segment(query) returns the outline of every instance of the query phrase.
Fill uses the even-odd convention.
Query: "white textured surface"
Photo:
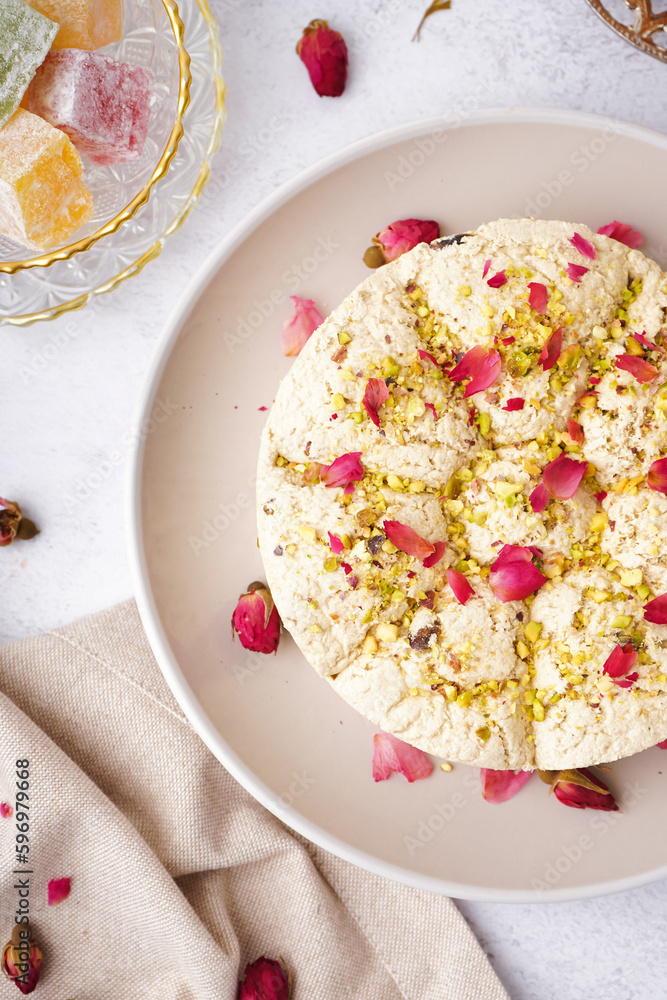
[[[57,322],[22,330],[2,328],[0,494],[19,499],[44,532],[36,542],[17,545],[0,553],[0,641],[56,626],[128,596],[131,590],[123,536],[123,458],[131,412],[159,331],[185,282],[224,233],[274,187],[329,152],[370,133],[406,121],[470,107],[525,105],[582,108],[667,131],[667,67],[632,49],[605,27],[583,0],[536,4],[533,0],[454,0],[452,11],[435,15],[425,26],[420,45],[409,41],[427,0],[381,0],[280,4],[261,0],[213,0],[225,49],[229,116],[212,180],[199,210],[168,245],[161,258],[117,293]],[[667,886],[663,883],[618,896],[572,904],[533,905],[461,904],[514,1000],[559,1000],[584,996],[592,1000],[642,1000],[665,995],[664,941],[667,922]],[[328,17],[348,40],[352,63],[347,91],[340,100],[318,99],[293,51],[302,28],[313,16]]]

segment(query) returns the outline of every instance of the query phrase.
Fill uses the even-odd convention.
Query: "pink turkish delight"
[[[121,62],[99,53],[75,49],[62,49],[50,53],[38,71],[30,86],[28,94],[28,109],[68,135],[79,151],[95,164],[116,164],[138,159],[142,152],[148,129],[154,75],[149,69]]]

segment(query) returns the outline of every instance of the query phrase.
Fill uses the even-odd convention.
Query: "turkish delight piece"
[[[30,85],[28,96],[28,109],[67,133],[80,152],[96,164],[115,164],[136,160],[142,152],[148,129],[153,81],[151,69],[120,62],[100,53],[71,49],[64,49],[49,54]]]
[[[123,31],[123,0],[30,0],[30,5],[36,10],[59,24],[60,28],[53,44],[53,49],[74,48],[93,50],[121,39]]]
[[[93,214],[93,199],[82,179],[82,164],[78,153],[67,136],[40,118],[19,108],[0,131],[0,231],[30,249],[46,250],[65,243]]]
[[[0,128],[4,125],[16,110],[37,68],[45,58],[58,31],[58,25],[20,0],[0,0]]]

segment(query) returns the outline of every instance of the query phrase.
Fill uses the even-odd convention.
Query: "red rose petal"
[[[502,339],[502,344],[508,346],[512,344],[515,343],[516,339],[514,336],[509,336],[507,337]]]
[[[430,353],[426,351],[419,349],[418,352],[419,358],[422,360],[426,360],[430,361],[433,365],[437,366],[437,361],[435,357]]]
[[[536,282],[531,282],[528,286],[530,291],[529,296],[529,306],[535,311],[543,315],[546,313],[548,296],[548,289],[544,284]]]
[[[501,368],[501,359],[499,353],[494,350],[489,350],[477,345],[467,352],[456,366],[448,373],[448,377],[455,382],[460,382],[469,377],[471,381],[467,384],[464,394],[464,398],[486,389],[496,381],[500,374]]]
[[[594,494],[594,497],[598,503],[600,503],[605,499],[607,495],[607,491],[601,491],[599,492]]]
[[[414,529],[397,521],[385,520],[383,523],[386,536],[400,551],[420,559],[425,559],[434,554],[436,550],[434,545],[418,534]]]
[[[590,808],[605,811],[618,811],[618,807],[613,797],[604,783],[600,780],[586,768],[580,768],[575,771],[600,788],[600,793],[575,782],[564,780],[560,780],[555,783],[553,790],[558,801],[567,806],[580,809]]]
[[[48,882],[47,891],[47,904],[51,906],[59,904],[69,896],[71,887],[71,880],[67,877],[57,879],[53,879]]]
[[[667,739],[664,740],[656,744],[656,746],[662,749],[667,749]]]
[[[485,278],[490,268],[492,261],[491,259],[487,259],[484,264],[483,273],[482,277]]]
[[[663,594],[653,599],[644,606],[644,617],[646,621],[656,624],[663,625],[667,624],[667,594]]]
[[[334,535],[330,532],[328,532],[331,548],[333,553],[337,555],[341,554],[344,550],[344,544],[341,539]]]
[[[542,482],[530,493],[530,501],[533,511],[537,513],[544,511],[549,501],[549,494],[547,489]]]
[[[346,44],[340,33],[330,28],[327,21],[315,18],[304,30],[303,35],[296,47],[297,53],[307,69],[313,86],[319,96],[338,97],[343,93],[347,77],[348,55]]]
[[[587,464],[562,454],[545,467],[543,474],[543,483],[552,495],[560,499],[568,499],[574,496],[582,480],[587,468]]]
[[[474,590],[463,573],[455,569],[448,569],[446,573],[448,583],[452,590],[457,600],[461,605],[465,605],[471,596],[475,594]]]
[[[567,263],[567,275],[574,283],[580,283],[583,275],[589,271],[589,268],[571,263]]]
[[[283,352],[286,356],[297,356],[313,333],[323,322],[323,318],[313,300],[302,299],[297,296],[290,296],[295,306],[294,314],[290,320],[286,322],[281,337],[281,344]]]
[[[638,654],[630,641],[622,645],[618,643],[606,660],[603,666],[603,672],[613,678],[618,678],[623,676],[629,672],[634,666],[637,660]]]
[[[442,541],[439,541],[434,544],[434,552],[430,555],[423,559],[423,566],[426,568],[430,568],[438,563],[441,559],[446,549],[446,543]]]
[[[663,458],[653,462],[649,470],[647,478],[647,485],[652,489],[659,492],[667,494],[667,458]]]
[[[592,260],[596,259],[596,249],[592,243],[584,238],[576,232],[573,237],[569,239],[569,242],[584,256]]]
[[[638,231],[634,231],[631,226],[614,220],[612,223],[602,226],[597,230],[598,234],[605,235],[622,243],[631,248],[639,248],[643,243],[643,235]]]
[[[541,364],[544,371],[549,370],[554,367],[560,356],[562,349],[562,328],[558,328],[551,334],[546,342],[538,360]]]
[[[631,687],[638,678],[637,672],[633,672],[622,679],[615,679],[614,683],[619,687],[627,689]]]
[[[495,770],[481,768],[480,773],[482,781],[482,794],[484,799],[493,804],[499,804],[505,802],[514,797],[532,776],[532,771],[527,771]]]
[[[362,403],[372,421],[379,428],[379,419],[378,412],[379,408],[389,397],[389,391],[384,380],[376,378],[371,378],[367,381]]]
[[[287,970],[282,963],[265,957],[261,957],[251,964],[247,965],[244,971],[244,979],[239,984],[237,1000],[289,1000],[290,988],[290,978]]]
[[[505,270],[503,269],[497,273],[487,280],[487,284],[492,288],[498,288],[503,286],[507,281]]]
[[[511,412],[523,410],[525,404],[525,400],[521,397],[512,397],[507,400],[505,406],[502,407],[503,410]]]
[[[322,465],[320,469],[320,481],[330,488],[350,485],[361,480],[364,474],[363,467],[359,460],[362,452],[342,454],[329,465]]]
[[[0,816],[3,818],[10,818],[13,814],[13,810],[12,806],[8,803],[4,802],[0,802]]]
[[[437,412],[434,404],[426,402],[425,405],[427,409],[431,410],[434,418],[437,422],[439,416]]]
[[[645,383],[653,381],[659,374],[658,369],[653,365],[641,358],[630,354],[624,354],[615,357],[615,365],[618,369],[629,372],[635,379],[641,383]]]
[[[490,570],[489,581],[496,597],[503,602],[521,600],[533,593],[546,582],[546,578],[534,565],[532,561],[533,555],[529,547],[504,545]]]
[[[584,440],[584,430],[581,424],[572,419],[568,419],[567,424],[567,432],[573,441],[578,444],[583,444]]]
[[[599,377],[595,376],[591,376],[589,380],[591,384],[596,385],[600,384],[601,380]]]
[[[379,733],[374,736],[374,748],[372,766],[373,777],[376,782],[388,779],[393,771],[402,774],[411,782],[429,777],[433,770],[433,765],[422,751],[406,743],[389,733]]]

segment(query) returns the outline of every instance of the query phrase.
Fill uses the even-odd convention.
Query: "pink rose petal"
[[[386,520],[382,523],[388,539],[401,551],[416,558],[425,559],[434,554],[436,550],[434,545],[418,534],[414,529],[397,521]]]
[[[577,444],[583,444],[584,440],[584,430],[581,424],[572,419],[568,419],[567,424],[567,432],[572,440]]]
[[[647,478],[647,485],[652,489],[659,492],[667,494],[667,458],[663,458],[653,462],[649,470]]]
[[[603,672],[614,679],[622,677],[630,671],[634,666],[638,658],[638,654],[630,641],[623,645],[617,644],[606,660],[603,666]]]
[[[590,269],[582,265],[578,265],[571,263],[567,263],[567,275],[574,283],[580,283],[583,276]]]
[[[465,354],[459,363],[448,373],[448,377],[455,382],[460,382],[469,377],[471,381],[467,384],[464,394],[464,398],[486,389],[496,381],[500,374],[501,368],[501,359],[499,353],[494,350],[488,350],[480,346],[475,346]]]
[[[363,478],[364,470],[360,462],[361,452],[342,454],[329,465],[322,465],[320,469],[320,481],[328,487],[352,486],[353,482],[358,482]]]
[[[574,496],[583,478],[587,468],[587,463],[569,457],[562,453],[558,458],[548,464],[545,468],[543,474],[543,483],[552,495],[560,499],[568,499]]]
[[[535,311],[543,315],[546,313],[548,296],[548,292],[547,288],[543,283],[531,282],[528,286],[530,291],[529,296],[529,306]]]
[[[512,397],[507,400],[505,406],[502,407],[503,410],[511,412],[523,410],[525,404],[525,400],[521,397]]]
[[[650,350],[656,351],[663,354],[666,353],[664,348],[649,340],[646,336],[645,332],[641,334],[633,333],[633,338]]]
[[[487,259],[484,264],[483,273],[482,277],[485,278],[490,268],[492,261],[491,259]]]
[[[290,296],[295,306],[295,310],[293,316],[285,325],[281,338],[281,344],[283,352],[286,356],[297,356],[313,333],[323,322],[323,318],[313,300],[302,299],[297,296]]]
[[[465,605],[470,597],[476,593],[463,573],[455,569],[449,569],[446,573],[448,583],[452,590],[457,600],[461,605]]]
[[[12,806],[8,803],[4,802],[0,802],[0,816],[3,818],[10,818],[13,814],[13,810]]]
[[[379,418],[378,411],[380,407],[389,397],[389,391],[384,380],[376,378],[371,378],[367,381],[362,403],[372,422],[379,428]]]
[[[554,367],[560,356],[562,349],[562,328],[558,328],[551,334],[546,342],[538,360],[541,364],[544,371],[549,370]]]
[[[425,404],[426,408],[432,411],[433,416],[434,420],[438,420],[439,416],[437,412],[434,404],[426,402]]]
[[[667,594],[663,594],[653,599],[644,606],[644,617],[646,621],[656,624],[663,625],[667,624]]]
[[[482,794],[485,800],[494,804],[499,804],[507,801],[519,792],[532,775],[532,771],[521,771],[515,772],[511,770],[495,770],[481,768],[480,773],[482,781]]]
[[[547,489],[542,482],[530,493],[530,501],[533,511],[537,513],[543,512],[549,502],[549,494]]]
[[[592,260],[596,259],[596,249],[592,243],[584,238],[576,232],[573,237],[569,239],[569,242],[584,256]]]
[[[62,902],[69,896],[71,887],[71,880],[67,877],[57,879],[53,879],[48,882],[47,891],[47,904],[50,906],[56,905]]]
[[[546,582],[546,578],[534,565],[532,561],[533,555],[529,547],[514,546],[505,544],[501,550],[496,560],[491,566],[489,581],[496,597],[503,602],[521,600],[533,593]]]
[[[492,288],[498,288],[503,286],[507,281],[505,270],[503,269],[497,273],[487,280],[487,284]]]
[[[634,672],[621,679],[617,679],[613,682],[619,687],[627,689],[631,687],[636,682],[638,678],[638,672]]]
[[[422,220],[411,218],[394,222],[375,236],[373,242],[381,247],[388,262],[395,260],[421,243],[430,243],[440,236],[440,228],[438,223],[432,220]]]
[[[344,544],[340,538],[334,535],[330,532],[328,532],[330,543],[331,548],[333,553],[337,555],[341,554],[344,550]]]
[[[423,566],[426,568],[430,568],[438,563],[441,559],[446,549],[446,543],[442,541],[439,541],[434,544],[434,552],[423,559]]]
[[[602,226],[597,230],[598,234],[605,235],[622,243],[631,248],[639,248],[644,242],[642,234],[638,231],[634,231],[631,226],[614,220],[612,223]]]
[[[433,770],[433,765],[422,751],[400,740],[391,734],[382,732],[374,735],[374,748],[372,766],[373,777],[376,782],[387,780],[393,772],[402,774],[411,782],[429,777]]]
[[[615,365],[618,369],[629,372],[639,383],[647,383],[652,381],[658,376],[659,372],[657,368],[642,358],[628,354],[625,354],[615,357]]]

